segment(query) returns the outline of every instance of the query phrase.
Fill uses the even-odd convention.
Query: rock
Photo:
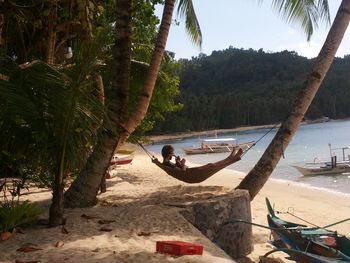
[[[249,224],[234,222],[236,220],[242,220],[251,222],[250,198],[248,192],[244,190],[235,190],[223,195],[204,200],[196,201],[186,205],[188,207],[180,212],[181,214],[207,237],[221,248],[234,259],[246,256],[253,251],[252,234],[252,226]]]

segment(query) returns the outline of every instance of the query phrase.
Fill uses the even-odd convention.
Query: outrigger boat
[[[342,174],[346,173],[350,173],[350,157],[349,153],[346,157],[346,151],[350,149],[350,147],[333,148],[332,149],[330,144],[329,144],[331,160],[330,162],[326,162],[316,163],[316,162],[308,164],[308,166],[304,166],[292,165],[292,166],[305,176],[322,175]],[[337,160],[337,156],[333,154],[335,153],[333,152],[337,150],[341,150],[342,152],[342,160],[340,161]]]
[[[251,147],[255,144],[255,141],[252,141],[238,144],[234,138],[216,138],[214,139],[206,139],[202,140],[200,145],[199,147],[189,148],[185,148],[183,149],[187,155],[196,154],[218,153],[229,152],[237,150],[240,148],[244,151]]]
[[[346,262],[350,262],[350,239],[344,236],[340,235],[335,231],[328,230],[327,228],[346,221],[350,220],[349,218],[324,227],[309,227],[305,225],[289,222],[277,217],[268,199],[266,197],[266,202],[268,210],[267,220],[272,234],[273,240],[271,243],[276,248],[266,254],[261,258],[265,258],[272,253],[279,251],[287,253],[294,261],[302,263],[326,263],[335,262],[339,263]]]

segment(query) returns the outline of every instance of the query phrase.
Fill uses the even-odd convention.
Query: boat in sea
[[[203,139],[201,142],[199,147],[186,148],[182,148],[187,155],[198,154],[216,153],[231,152],[239,149],[240,148],[244,151],[251,147],[255,144],[255,141],[246,142],[242,143],[237,143],[236,139],[232,138],[216,138],[212,139]]]
[[[346,173],[350,173],[350,156],[347,151],[350,147],[349,146],[337,148],[331,148],[331,145],[329,144],[331,160],[330,162],[318,162],[314,161],[313,163],[308,163],[303,166],[295,165],[291,165],[296,169],[305,176],[324,175],[342,174]],[[342,151],[342,158],[339,162],[337,155],[335,155],[335,151]]]
[[[289,222],[282,219],[277,216],[268,199],[266,197],[266,201],[268,212],[267,218],[269,227],[271,229],[272,239],[271,244],[276,248],[266,254],[261,258],[265,258],[269,255],[275,252],[280,251],[287,253],[291,259],[297,262],[306,263],[312,262],[317,263],[326,263],[335,262],[339,263],[344,262],[350,262],[350,239],[343,235],[338,234],[337,231],[328,230],[328,228],[346,221],[350,220],[350,218],[345,219],[327,226],[321,227],[313,227],[301,224]]]

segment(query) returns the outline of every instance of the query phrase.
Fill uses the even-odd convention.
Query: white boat
[[[203,139],[201,142],[199,147],[187,148],[183,149],[187,155],[196,154],[217,153],[230,152],[234,150],[238,150],[240,147],[244,151],[251,147],[255,144],[255,141],[252,141],[238,144],[234,138],[217,138],[213,139]]]
[[[333,148],[332,149],[330,144],[329,143],[331,158],[331,162],[316,163],[312,163],[305,166],[292,165],[292,166],[305,176],[322,175],[342,174],[346,173],[350,173],[350,155],[346,155],[346,150],[350,150],[350,147]],[[333,154],[335,153],[333,152],[337,150],[341,150],[342,152],[342,160],[340,161],[337,160],[337,155]]]

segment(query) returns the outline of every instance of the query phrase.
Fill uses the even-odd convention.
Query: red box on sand
[[[202,245],[194,244],[186,242],[178,241],[157,241],[156,244],[156,251],[162,253],[166,253],[174,255],[202,255],[203,253],[203,247]]]

